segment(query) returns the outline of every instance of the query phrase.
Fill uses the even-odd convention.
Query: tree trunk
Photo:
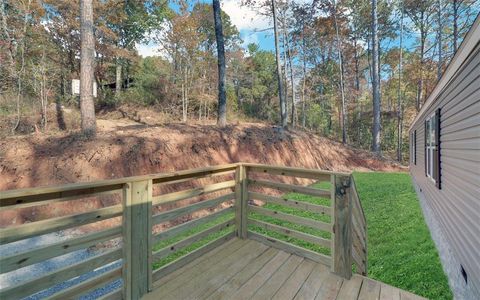
[[[437,81],[441,79],[442,73],[442,65],[443,63],[442,50],[442,5],[441,0],[437,0],[437,16],[438,20],[437,39],[438,52],[437,73]]]
[[[342,143],[345,144],[347,143],[346,120],[346,106],[344,86],[343,71],[342,47],[339,35],[339,32],[337,20],[337,8],[335,0],[334,2],[334,11],[333,13],[337,44],[337,52],[339,61],[340,69],[340,81],[341,103],[341,121],[342,139]]]
[[[372,151],[379,155],[381,154],[380,139],[380,116],[381,102],[379,86],[380,82],[379,74],[378,61],[379,46],[378,39],[378,28],[377,5],[377,0],[372,0],[372,70],[373,74],[372,78],[373,98],[373,115],[372,138]]]
[[[220,0],[213,0],[213,7],[215,27],[215,32],[217,45],[218,61],[218,108],[217,125],[221,126],[225,126],[227,121],[226,118],[226,94],[225,85],[226,81],[225,76],[226,69],[225,64],[225,58],[224,39],[223,32],[221,15]]]
[[[280,57],[279,40],[278,36],[277,17],[277,12],[275,0],[271,0],[272,6],[273,21],[274,29],[275,48],[276,56],[277,73],[278,89],[280,103],[281,125],[283,128],[287,128],[287,121],[286,106],[285,99],[283,93],[282,70],[281,71]]]
[[[302,38],[302,46],[303,66],[303,72],[302,93],[302,128],[306,129],[305,128],[306,124],[306,105],[305,101],[306,101],[305,97],[306,91],[306,52],[305,33],[303,29]]]
[[[119,58],[117,58],[116,61],[116,75],[115,88],[115,92],[117,96],[118,96],[121,91],[122,87],[122,67],[121,62]]]
[[[80,0],[81,37],[81,55],[80,88],[81,127],[84,134],[88,136],[94,136],[96,133],[96,124],[94,104],[93,93],[94,67],[94,60],[95,44],[93,32],[93,5],[92,0]]]
[[[453,49],[454,55],[456,51],[458,46],[457,47],[458,37],[458,0],[453,0]]]
[[[287,48],[287,55],[290,72],[291,90],[291,101],[292,105],[291,116],[291,122],[293,127],[297,126],[296,125],[296,116],[295,95],[295,90],[294,81],[293,66],[291,53],[290,46],[288,39],[288,34],[285,30],[285,40]]]
[[[401,11],[400,30],[399,54],[398,80],[398,91],[397,114],[397,129],[398,133],[397,140],[397,159],[400,163],[402,160],[402,103],[402,98],[401,83],[402,79],[403,57],[403,29],[404,15],[403,2],[402,5]]]

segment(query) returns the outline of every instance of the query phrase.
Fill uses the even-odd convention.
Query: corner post
[[[235,175],[236,187],[235,185],[236,201],[236,225],[237,235],[239,238],[246,239],[247,237],[247,204],[248,200],[247,179],[247,168],[242,164],[238,164]]]
[[[133,182],[125,184],[123,190],[123,268],[122,272],[123,282],[123,299],[139,299],[151,289],[152,262],[151,253],[152,225],[151,219],[152,215],[152,180]]]
[[[349,197],[351,180],[349,176],[339,175],[332,175],[333,225],[334,236],[332,238],[332,259],[333,257],[332,271],[343,278],[350,279],[352,275],[352,222],[352,208],[351,197]]]

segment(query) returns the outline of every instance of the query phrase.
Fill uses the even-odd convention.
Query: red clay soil
[[[392,171],[405,171],[404,168],[393,162],[377,158],[368,152],[346,147],[332,140],[301,131],[282,131],[278,127],[262,124],[251,124],[231,125],[224,128],[219,128],[213,125],[196,125],[174,124],[159,126],[147,126],[128,120],[98,120],[99,131],[95,140],[86,140],[80,136],[63,134],[45,135],[39,134],[21,137],[10,137],[0,141],[0,191],[4,190],[89,181],[155,173],[175,171],[236,162],[250,162],[339,171],[361,170]],[[91,197],[80,200],[61,202],[54,205],[40,205],[36,207],[0,211],[0,227],[31,222],[43,219],[78,213],[119,203],[118,197],[107,195],[99,198]],[[171,192],[178,188],[192,188],[195,183],[189,183],[178,187],[167,187],[161,192]],[[197,183],[202,185],[211,183],[208,178]],[[191,199],[195,202],[201,199]],[[309,182],[295,182],[305,184]]]
[[[241,161],[339,171],[359,170],[394,171],[404,171],[405,169],[392,161],[378,159],[369,152],[354,149],[328,139],[300,131],[281,131],[278,127],[262,124],[250,123],[219,128],[213,125],[195,125],[173,124],[155,127],[122,120],[111,121],[105,120],[98,120],[100,130],[95,140],[86,140],[76,135],[36,135],[8,138],[0,141],[0,190],[3,190],[88,181],[195,168]]]

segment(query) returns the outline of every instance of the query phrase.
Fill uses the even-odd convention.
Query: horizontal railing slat
[[[65,299],[72,299],[77,298],[74,296],[83,295],[112,281],[118,278],[122,275],[122,267],[120,266],[94,277],[84,281],[67,289],[61,291],[47,298],[48,300],[52,300],[56,299],[60,300]]]
[[[44,194],[60,192],[72,191],[109,186],[122,185],[128,182],[136,182],[140,181],[153,180],[153,183],[161,183],[197,176],[203,174],[205,175],[212,174],[229,170],[235,170],[238,164],[234,163],[235,164],[230,164],[193,169],[174,172],[135,176],[115,179],[102,180],[91,182],[87,182],[67,184],[56,186],[50,186],[30,188],[10,190],[0,192],[0,203],[6,201],[11,198],[17,198],[27,196],[38,196]]]
[[[317,189],[309,187],[300,186],[288,184],[269,181],[261,180],[249,179],[248,182],[251,185],[264,187],[276,189],[283,191],[291,192],[309,195],[319,197],[323,197],[330,198],[331,194],[330,190]]]
[[[77,227],[83,225],[119,216],[122,214],[122,205],[116,205],[114,206],[108,207],[84,213],[49,219],[39,221],[17,226],[9,227],[0,230],[0,243],[2,244],[9,243],[28,238],[73,227]]]
[[[0,290],[0,299],[16,299],[28,296],[43,290],[56,284],[62,283],[67,280],[98,268],[121,258],[122,249],[115,249],[74,264],[49,273],[38,278],[4,289]]]
[[[188,246],[195,242],[200,240],[211,234],[222,230],[231,226],[236,223],[234,218],[225,222],[216,225],[186,238],[171,245],[165,247],[153,253],[152,258],[154,262],[159,260],[165,257],[178,251],[183,248]]]
[[[325,214],[331,216],[332,214],[332,208],[325,206],[313,204],[306,202],[295,200],[288,199],[287,196],[276,197],[255,192],[248,192],[249,198],[250,199],[260,200],[268,203],[272,203],[286,206],[290,207],[304,210],[320,214]]]
[[[201,201],[187,206],[163,212],[152,217],[152,223],[157,224],[167,222],[175,219],[179,217],[199,210],[204,209],[215,207],[222,203],[235,199],[235,193],[228,193],[230,194],[223,195],[213,199]]]
[[[329,181],[331,175],[327,174],[319,173],[313,170],[304,170],[293,168],[290,169],[280,168],[264,167],[258,166],[252,166],[247,168],[249,172],[260,173],[272,175],[279,175],[292,177],[296,177],[312,179],[319,181]]]
[[[173,227],[154,235],[152,240],[154,245],[163,240],[173,237],[197,226],[210,222],[219,217],[234,212],[234,207],[229,207],[200,218],[195,219]]]
[[[152,277],[153,281],[159,280],[164,276],[177,269],[182,267],[190,262],[221,245],[227,241],[235,236],[235,232],[230,232],[223,236],[218,238],[199,248],[191,252],[168,264],[154,271],[153,272]]]
[[[349,176],[352,174],[350,173],[340,172],[315,169],[310,169],[294,167],[282,166],[268,165],[264,164],[248,163],[242,163],[245,167],[252,168],[256,168],[261,170],[265,169],[269,170],[273,170],[287,172],[294,172],[298,174],[302,174],[325,175],[340,175]],[[301,176],[296,175],[300,178]]]
[[[161,185],[170,184],[176,184],[180,183],[194,180],[199,179],[203,179],[210,178],[218,176],[224,176],[229,175],[235,173],[235,168],[231,168],[233,169],[222,170],[218,170],[201,173],[194,175],[185,176],[182,178],[171,180],[166,181],[163,179],[156,180],[154,179],[152,183],[155,184]]]
[[[75,238],[66,240],[41,247],[32,249],[24,252],[18,253],[8,256],[0,256],[0,273],[5,273],[46,260],[62,255],[81,249],[87,248],[102,242],[110,240],[121,235],[122,229],[120,226],[80,236]]]
[[[258,241],[267,245],[287,252],[307,258],[312,260],[326,265],[331,266],[332,261],[330,257],[298,246],[289,243],[273,238],[269,237],[265,235],[250,231],[248,231],[248,238]]]
[[[333,231],[332,224],[327,223],[311,219],[296,216],[264,208],[251,205],[248,205],[248,209],[253,212],[268,216],[282,220],[309,227],[321,230],[332,233]]]
[[[199,196],[218,191],[229,188],[235,187],[235,180],[230,180],[232,181],[227,181],[213,184],[209,185],[188,190],[170,193],[152,197],[152,205],[155,206],[167,204],[171,204],[179,201],[194,197]]]
[[[105,186],[93,188],[89,188],[82,190],[77,190],[61,192],[57,192],[46,194],[36,195],[0,200],[0,211],[12,209],[17,209],[41,205],[44,205],[68,201],[83,199],[91,197],[95,197],[115,194],[116,193],[120,194],[122,185],[116,185],[112,186]]]
[[[257,220],[253,219],[248,219],[248,223],[262,228],[266,230],[272,231],[292,237],[316,244],[331,249],[331,240],[319,237],[309,234],[277,225]]]

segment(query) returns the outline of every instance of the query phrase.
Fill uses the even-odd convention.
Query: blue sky
[[[262,49],[269,50],[273,50],[273,39],[271,30],[261,31],[271,27],[270,20],[258,14],[252,9],[240,5],[240,0],[222,0],[222,9],[230,16],[232,23],[236,26],[240,33],[241,37],[244,42],[244,46],[252,42],[259,44]],[[136,45],[140,55],[145,56],[158,55],[159,46],[152,42],[148,44],[142,44]],[[207,0],[201,0],[200,2],[209,1]],[[173,5],[172,8],[176,9]]]

